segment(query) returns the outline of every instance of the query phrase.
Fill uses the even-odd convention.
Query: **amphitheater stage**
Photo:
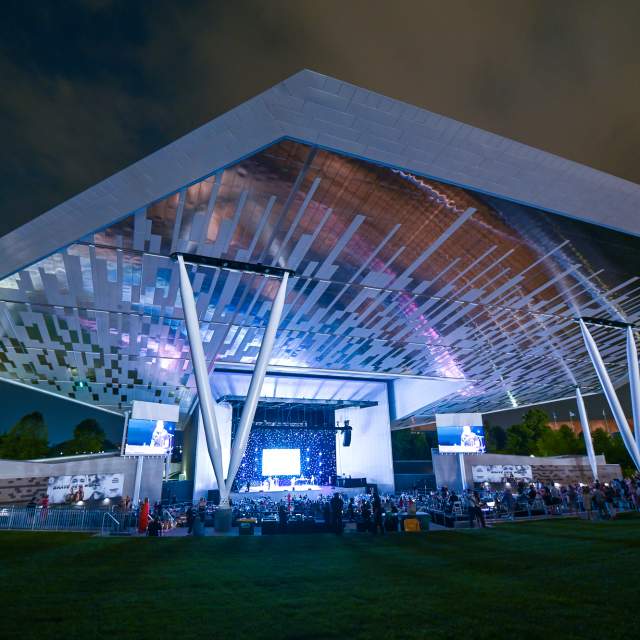
[[[262,498],[270,498],[277,501],[287,497],[290,494],[292,498],[297,497],[307,497],[310,499],[316,499],[322,496],[331,496],[336,491],[349,497],[360,495],[365,492],[365,487],[349,488],[326,486],[303,487],[297,486],[295,488],[291,487],[280,487],[276,489],[268,490],[264,490],[252,487],[250,491],[233,492],[231,495],[233,501],[245,498],[259,499]]]

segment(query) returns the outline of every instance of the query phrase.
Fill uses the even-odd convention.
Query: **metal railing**
[[[176,519],[167,508],[163,509],[163,519],[164,519],[168,520],[170,527],[170,528],[174,528],[176,525]]]
[[[109,532],[114,531],[121,531],[121,525],[120,521],[115,518],[112,513],[107,511],[103,514],[101,529],[101,535],[105,535]]]
[[[553,504],[546,504],[541,496],[536,496],[532,501],[522,496],[514,497],[510,508],[494,498],[485,503],[482,509],[486,520],[491,522],[520,520],[538,518],[551,518],[559,516],[574,516],[583,517],[587,515],[581,496],[572,506],[565,499]],[[469,518],[469,511],[465,502],[457,501],[451,504],[437,496],[429,496],[424,505],[435,523],[447,526],[455,526],[456,522],[466,522]],[[612,510],[608,504],[597,505],[593,504],[592,509],[588,514],[590,518],[598,519],[609,518]],[[621,513],[638,511],[633,502],[624,498],[616,498],[614,505],[616,512]]]
[[[108,511],[72,508],[53,508],[10,506],[0,508],[0,530],[76,531],[101,531],[103,527],[103,521]]]

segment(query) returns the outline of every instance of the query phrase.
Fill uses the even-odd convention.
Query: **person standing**
[[[206,513],[207,503],[205,498],[201,497],[198,504],[198,515],[202,523],[204,523],[206,518]]]
[[[354,496],[350,497],[347,509],[347,516],[349,521],[351,522],[355,521],[354,520],[355,511]]]
[[[616,511],[615,499],[616,497],[615,491],[611,485],[607,485],[604,492],[605,504],[608,514],[611,519],[615,519],[617,514]]]
[[[188,528],[187,535],[191,535],[193,533],[193,529],[195,518],[195,511],[193,505],[190,505],[187,510],[186,516],[186,520]]]
[[[477,519],[480,524],[481,528],[486,528],[487,526],[483,511],[482,512],[480,497],[478,491],[474,491],[470,493],[468,500],[469,502],[470,522],[472,529],[474,525],[474,520]]]
[[[162,535],[162,526],[160,518],[157,514],[149,524],[147,528],[147,535],[150,537],[158,537]]]
[[[367,500],[363,500],[361,507],[361,514],[364,530],[365,531],[369,531],[371,528],[371,511],[369,503]]]
[[[331,522],[333,531],[337,534],[343,534],[343,501],[339,493],[336,492],[333,496],[330,502],[331,510]]]
[[[139,511],[138,524],[138,531],[141,535],[147,531],[149,517],[150,507],[149,500],[147,496],[142,504]]]
[[[42,497],[41,504],[41,520],[46,521],[48,515],[49,499],[48,495],[46,494]]]
[[[382,505],[380,497],[376,487],[374,491],[372,503],[373,509],[373,526],[372,531],[374,535],[376,535],[379,527],[381,534],[384,534],[383,513]]]
[[[506,486],[502,498],[502,504],[506,511],[506,519],[513,519],[514,505],[514,498],[510,486]]]
[[[575,487],[571,483],[567,490],[567,500],[568,508],[570,513],[576,513],[577,509],[578,498],[578,494]]]
[[[327,500],[323,504],[323,515],[325,523],[325,527],[327,531],[331,531],[332,523],[332,507],[331,502]]]
[[[603,519],[605,516],[605,497],[599,482],[596,482],[595,489],[593,495],[593,503],[598,511],[599,518]]]
[[[582,490],[582,497],[583,507],[587,516],[587,519],[590,520],[592,519],[592,498],[591,491],[588,485],[585,485]]]
[[[279,529],[281,533],[286,533],[287,529],[288,513],[288,509],[284,505],[282,501],[281,501],[278,507],[278,511]]]

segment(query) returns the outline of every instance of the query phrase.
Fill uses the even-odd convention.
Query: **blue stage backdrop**
[[[262,453],[264,449],[300,449],[300,475],[308,479],[313,478],[318,485],[331,485],[331,478],[336,472],[336,431],[320,430],[323,426],[331,428],[335,425],[335,415],[334,408],[321,405],[274,405],[265,403],[258,406],[246,451],[236,478],[236,485],[240,490],[249,482],[254,485],[259,484],[265,479],[262,475]],[[234,437],[239,421],[242,404],[234,404],[232,433]],[[284,484],[288,484],[292,476],[278,476]]]

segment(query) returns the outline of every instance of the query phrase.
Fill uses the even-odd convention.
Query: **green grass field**
[[[0,533],[0,638],[254,638],[533,638],[547,640],[555,638],[637,638],[640,561],[640,519],[631,518],[613,522],[590,523],[573,520],[545,521],[504,525],[491,530],[463,530],[374,538],[368,535],[175,538],[100,538],[80,534]]]

